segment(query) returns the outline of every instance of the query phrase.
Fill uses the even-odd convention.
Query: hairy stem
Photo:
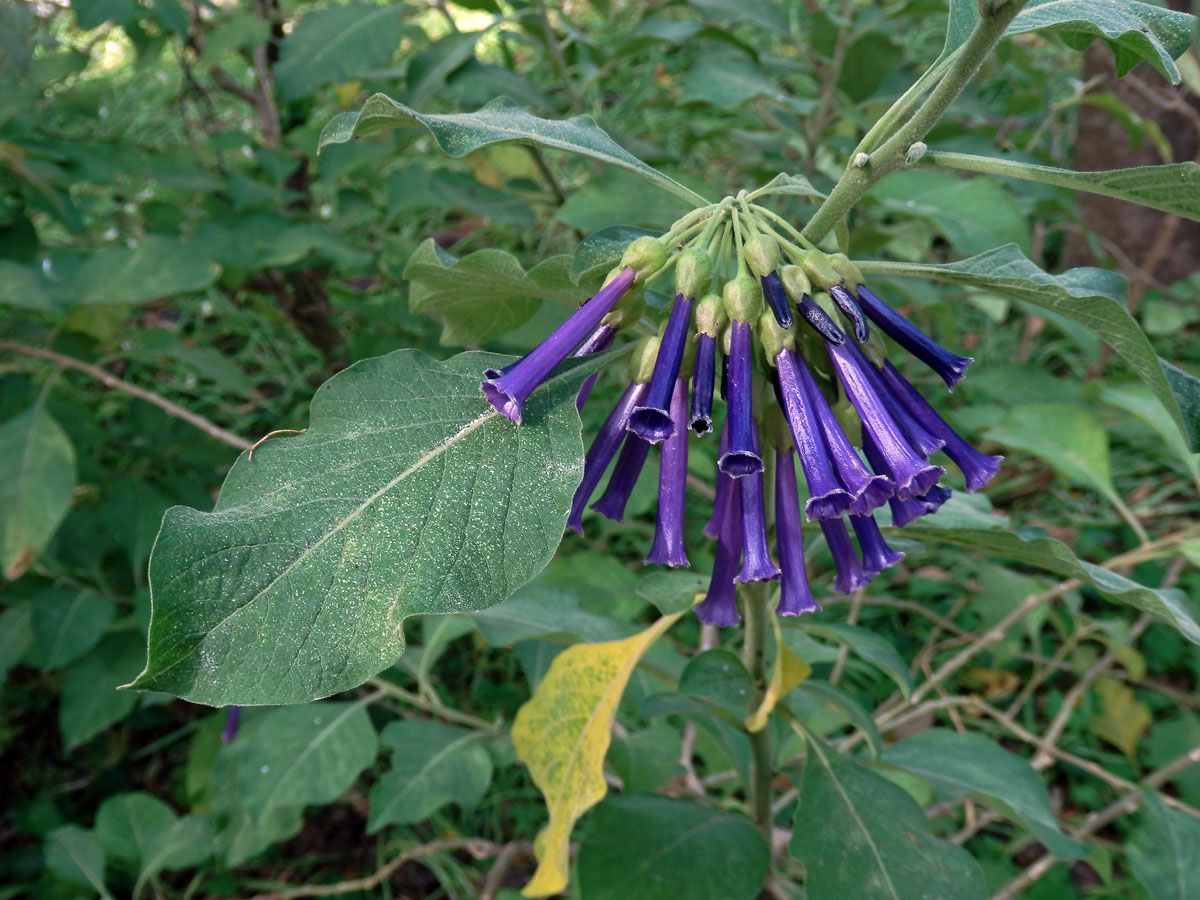
[[[741,591],[744,602],[744,620],[742,661],[754,682],[754,694],[748,711],[751,715],[760,707],[767,688],[766,655],[769,609],[769,585],[765,583],[744,584]],[[749,735],[752,751],[752,772],[750,789],[753,820],[762,833],[769,849],[772,845],[772,810],[771,797],[773,769],[769,728],[763,728]]]

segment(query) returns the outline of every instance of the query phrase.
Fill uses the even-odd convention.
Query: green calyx
[[[694,315],[695,326],[698,334],[704,334],[711,337],[716,338],[728,320],[723,301],[721,297],[710,292],[702,298],[696,305]]]
[[[830,317],[844,332],[846,329],[846,324],[843,316],[830,294],[823,290],[813,292],[810,296]]]
[[[783,349],[794,347],[795,334],[793,329],[780,327],[772,312],[766,312],[758,320],[758,335],[763,347],[768,365],[774,368],[776,358]]]
[[[709,283],[713,267],[712,259],[707,253],[693,248],[688,248],[679,253],[675,265],[676,292],[690,299],[702,295]]]
[[[666,264],[668,257],[668,248],[660,239],[648,236],[638,238],[627,246],[620,261],[619,268],[631,267],[636,271],[635,283],[642,283],[651,275],[659,270]]]
[[[764,304],[760,286],[757,280],[747,275],[740,275],[725,284],[722,293],[725,310],[731,319],[746,322],[755,322],[763,312]]]
[[[794,444],[793,436],[782,409],[777,403],[769,403],[764,408],[760,425],[760,435],[764,445],[772,447],[785,453],[793,448]]]
[[[646,383],[650,381],[660,344],[658,336],[654,335],[642,338],[631,355],[630,362],[630,372],[632,380],[636,383]]]
[[[801,258],[801,265],[812,283],[821,290],[825,290],[834,285],[843,283],[843,276],[834,266],[826,254],[818,250],[809,250],[804,252]]]
[[[811,292],[812,288],[811,282],[801,267],[796,265],[786,265],[779,270],[780,277],[786,294],[793,303],[800,303],[803,297]]]
[[[645,311],[645,300],[641,292],[627,293],[611,311],[602,319],[602,323],[607,325],[619,331],[630,326],[639,321]]]
[[[845,254],[837,253],[829,256],[828,261],[835,271],[842,276],[846,284],[852,288],[865,282],[861,272]]]
[[[743,248],[743,255],[752,273],[760,278],[764,277],[777,268],[780,257],[780,248],[778,243],[771,235],[757,234],[745,241]]]

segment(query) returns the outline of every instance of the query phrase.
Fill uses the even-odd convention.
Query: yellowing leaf
[[[772,623],[775,634],[777,653],[775,665],[771,680],[758,709],[744,721],[748,731],[755,732],[762,730],[766,725],[770,714],[780,700],[811,675],[811,667],[797,656],[784,644],[777,619],[772,616]]]
[[[1136,743],[1152,722],[1152,715],[1148,707],[1136,698],[1133,690],[1114,677],[1101,677],[1096,680],[1095,689],[1101,700],[1102,712],[1089,721],[1089,729],[1095,735],[1115,746],[1131,758],[1135,753]]]
[[[518,757],[528,765],[533,781],[545,796],[550,821],[537,838],[534,849],[540,865],[523,893],[530,897],[548,896],[562,891],[568,883],[569,841],[572,826],[583,813],[602,799],[607,789],[602,772],[603,761],[611,740],[611,728],[620,698],[636,664],[652,643],[681,617],[683,612],[663,617],[645,631],[622,640],[571,646],[555,659],[530,700],[517,713],[511,734]]]

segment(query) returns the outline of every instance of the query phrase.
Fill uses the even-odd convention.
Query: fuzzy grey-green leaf
[[[559,543],[572,495],[582,473],[582,448],[573,374],[553,376],[526,404],[524,425],[518,427],[491,409],[478,390],[483,369],[510,361],[492,354],[466,353],[440,363],[416,351],[404,350],[356,364],[322,385],[313,400],[309,429],[301,436],[271,440],[234,463],[212,513],[177,506],[167,512],[149,564],[152,607],[147,668],[131,686],[159,690],[211,705],[295,704],[351,688],[395,662],[404,650],[403,621],[414,614],[467,612],[496,605],[547,565]]]

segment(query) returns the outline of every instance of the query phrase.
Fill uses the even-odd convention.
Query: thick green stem
[[[998,7],[987,3],[975,28],[942,78],[913,116],[876,150],[870,153],[858,152],[853,155],[837,184],[802,232],[805,238],[817,243],[824,238],[875,183],[904,166],[910,147],[924,137],[979,70],[994,47],[1027,0],[1010,0]]]
[[[760,707],[767,688],[766,649],[770,611],[768,583],[750,583],[741,588],[744,605],[743,649],[742,654],[743,663],[753,679],[754,693],[748,712],[752,714]],[[752,751],[752,772],[750,789],[752,817],[770,848],[772,841],[772,794],[773,766],[769,728],[763,728],[749,735]]]

